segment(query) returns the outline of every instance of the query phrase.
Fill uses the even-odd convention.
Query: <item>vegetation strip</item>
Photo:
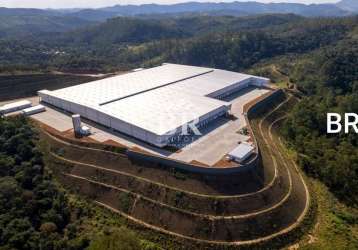
[[[116,190],[123,192],[129,193],[155,204],[159,204],[160,206],[164,206],[174,210],[176,210],[182,213],[187,214],[198,217],[205,218],[212,220],[218,220],[225,219],[223,220],[240,219],[247,218],[266,213],[273,210],[278,207],[282,205],[289,197],[291,193],[292,187],[291,175],[289,174],[290,183],[288,192],[281,201],[274,205],[266,209],[251,213],[239,215],[222,216],[202,214],[193,212],[172,206],[152,199],[132,191],[126,189],[120,188],[116,186],[107,184],[102,182],[92,180],[81,176],[65,173],[62,174],[75,178],[79,178],[95,184],[100,185]],[[93,168],[111,172],[116,173],[118,172],[114,170],[109,170],[105,168],[98,166],[83,163],[66,159],[55,154],[51,152],[51,155],[58,159],[69,163],[82,165]]]

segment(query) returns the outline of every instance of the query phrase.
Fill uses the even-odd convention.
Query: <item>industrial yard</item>
[[[253,108],[249,109],[249,120],[261,152],[261,157],[264,168],[244,173],[212,175],[195,173],[153,164],[149,165],[108,149],[101,149],[87,142],[80,143],[48,132],[43,135],[43,140],[49,145],[48,160],[50,166],[63,185],[74,192],[90,198],[95,204],[123,217],[138,228],[155,232],[163,237],[163,241],[171,239],[191,249],[208,247],[212,249],[246,247],[261,245],[275,248],[294,238],[300,237],[302,231],[306,230],[311,215],[308,189],[294,162],[290,161],[276,133],[276,129],[285,117],[285,110],[296,102],[295,98],[276,91],[270,99],[262,99],[265,105],[261,105],[252,112]]]
[[[71,114],[79,114],[83,121],[83,125],[88,131],[87,138],[99,143],[113,142],[129,149],[138,149],[146,153],[190,164],[194,163],[208,167],[235,167],[244,161],[239,159],[235,162],[231,162],[226,156],[231,152],[235,152],[239,144],[246,143],[247,147],[239,147],[243,149],[251,148],[244,155],[250,156],[255,149],[249,134],[239,133],[248,125],[244,113],[244,106],[271,91],[267,86],[268,79],[227,71],[189,66],[169,64],[164,65],[150,69],[141,69],[130,73],[54,91],[39,91],[39,99],[32,99],[36,110],[46,108],[46,112],[32,112],[31,117],[37,121],[63,134],[74,134]],[[197,135],[190,131],[188,136],[181,136],[182,129],[186,127],[190,130],[189,123],[193,123],[201,134]],[[24,99],[27,104],[26,108],[32,105]]]
[[[198,96],[200,102],[216,104],[210,108],[195,114],[204,115],[204,120],[200,115],[198,121],[209,121],[200,127],[201,136],[191,135],[192,140],[177,147],[153,143],[138,136],[131,135],[110,126],[101,120],[97,122],[87,116],[86,108],[71,112],[71,104],[62,104],[59,98],[60,92],[73,93],[67,89],[56,91],[40,91],[40,97],[3,103],[2,110],[10,115],[20,114],[31,117],[33,124],[39,128],[42,148],[46,156],[46,163],[64,186],[72,192],[90,198],[95,204],[123,217],[137,226],[163,235],[164,239],[171,239],[193,248],[197,246],[233,247],[257,244],[285,244],[285,237],[299,237],[305,220],[309,214],[310,199],[307,187],[295,164],[289,161],[275,132],[279,124],[285,117],[285,110],[297,102],[296,98],[278,89],[269,88],[265,79],[259,78],[262,84],[250,84],[250,79],[255,77],[236,73],[220,72],[231,75],[229,87],[230,91],[220,95],[220,99],[204,96],[190,94],[189,103],[195,104]],[[156,111],[157,116],[166,111],[165,105]],[[204,112],[213,112],[215,119],[211,119]],[[214,71],[205,69],[203,75]],[[179,88],[173,84],[163,87]],[[146,94],[156,90],[146,91],[137,95]],[[242,80],[233,79],[232,75],[238,76]],[[99,116],[103,115],[104,110],[98,110]],[[69,88],[78,88],[80,93],[82,85]],[[91,105],[88,109],[95,110],[95,105]],[[135,97],[135,93],[123,99]],[[121,116],[121,108],[115,115]],[[184,93],[182,98],[187,98],[188,93]],[[217,111],[224,107],[226,112]],[[94,84],[89,82],[83,86]],[[87,107],[83,102],[80,106]],[[128,74],[135,74],[143,70]],[[26,109],[32,112],[27,114]]]
[[[186,127],[188,134],[199,134],[198,128],[207,126],[219,118],[230,114],[231,104],[222,100],[232,94],[250,86],[261,87],[268,83],[269,79],[227,71],[207,68],[173,64],[164,64],[153,68],[136,70],[130,73],[54,91],[43,90],[38,92],[42,102],[47,103],[65,111],[80,115],[85,118],[109,128],[161,148],[169,145],[173,146],[181,145],[185,135],[182,130]]]

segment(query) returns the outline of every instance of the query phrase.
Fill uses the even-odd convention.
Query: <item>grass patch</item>
[[[103,247],[98,248],[98,243],[105,242],[110,245],[111,237],[116,233],[121,237],[123,248],[119,249],[133,249],[129,247],[134,245],[139,247],[135,249],[142,250],[157,250],[162,249],[159,245],[147,239],[142,237],[136,232],[126,226],[128,224],[125,219],[114,213],[113,213],[106,209],[92,204],[89,200],[83,198],[77,195],[68,194],[70,207],[72,212],[72,218],[74,227],[68,227],[74,230],[77,228],[78,232],[73,232],[68,230],[67,234],[70,239],[72,234],[76,234],[79,235],[78,239],[79,243],[86,242],[91,245],[92,242],[93,244],[89,249],[113,249],[111,248],[104,248]],[[125,242],[129,246],[126,248]]]
[[[327,250],[348,249],[358,249],[358,210],[355,208],[349,207],[339,202],[332,193],[330,193],[326,186],[317,180],[311,179],[310,183],[311,189],[315,194],[315,197],[317,201],[317,214],[316,223],[314,227],[304,239],[298,243],[300,245],[300,249],[311,250],[319,250],[323,249]]]
[[[126,213],[128,213],[131,206],[132,202],[131,196],[127,193],[120,193],[120,196],[119,194],[118,198],[120,202],[122,212],[123,210]]]

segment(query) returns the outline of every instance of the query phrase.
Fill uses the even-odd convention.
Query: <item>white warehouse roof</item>
[[[210,73],[202,75],[203,76],[187,79],[169,87],[174,88],[179,91],[186,91],[200,95],[204,96],[208,96],[208,95],[224,88],[232,85],[236,83],[241,83],[242,81],[249,80],[253,76],[244,74],[233,72],[221,70],[215,70]]]
[[[102,124],[156,145],[155,140],[163,141],[159,145],[164,145],[169,137],[163,138],[157,137],[168,135],[170,131],[177,130],[184,125],[198,119],[202,121],[221,115],[230,109],[231,104],[212,98],[250,84],[264,83],[269,80],[253,76],[221,70],[199,67],[171,64],[163,64],[162,66],[129,73],[54,91],[39,91],[39,95],[43,101],[73,113],[78,113],[82,116]]]
[[[207,98],[202,96],[181,92],[171,88],[160,88],[155,90],[147,92],[117,101],[101,106],[102,110],[109,115],[115,116],[132,124],[152,132],[158,135],[163,135],[170,131],[174,130],[198,118],[202,117],[212,111],[225,107],[231,107],[229,103],[224,102],[211,98]]]
[[[70,87],[55,91],[56,96],[59,97],[70,100],[76,100],[84,104],[93,105],[98,105],[124,98],[129,96],[177,82],[213,71],[214,70],[210,69],[190,66],[167,64],[166,65],[129,73],[122,75],[107,78],[75,86]]]

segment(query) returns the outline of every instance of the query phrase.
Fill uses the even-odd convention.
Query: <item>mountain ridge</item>
[[[339,7],[344,10],[352,12],[358,13],[358,1],[354,0],[342,0],[336,4]]]
[[[137,15],[161,13],[197,12],[224,11],[224,10],[231,11],[239,11],[246,12],[250,14],[286,13],[289,13],[306,16],[340,16],[349,15],[350,12],[342,9],[334,4],[312,4],[308,5],[296,3],[270,3],[248,2],[239,2],[224,3],[208,3],[190,2],[168,5],[153,4],[133,5],[117,5],[110,7],[101,8],[98,10],[102,10],[128,16],[133,15]]]
[[[353,0],[343,0],[336,4],[312,4],[308,5],[295,3],[271,3],[267,4],[263,3],[253,2],[208,3],[190,2],[168,5],[153,4],[133,5],[117,5],[109,7],[94,9],[44,9],[6,8],[0,7],[0,38],[29,35],[35,35],[48,32],[65,32],[88,26],[105,22],[107,20],[118,17],[138,17],[146,19],[159,19],[176,18],[200,16],[234,16],[238,17],[253,16],[271,14],[292,14],[307,17],[326,17],[330,16],[339,17],[353,15],[358,12],[358,3]]]
[[[239,16],[265,14],[287,14],[289,13],[309,17],[344,16],[358,14],[358,1],[352,0],[343,0],[335,4],[313,4],[289,3],[274,3],[246,2],[220,2],[216,3],[208,2],[198,2],[192,1],[175,4],[165,4],[117,5],[100,8],[86,8],[58,9],[10,8],[6,8],[0,7],[0,16],[25,15],[67,16],[80,18],[89,21],[103,21],[114,17],[123,16],[153,15],[158,14],[173,15],[183,13],[198,13],[210,15],[230,15]]]

